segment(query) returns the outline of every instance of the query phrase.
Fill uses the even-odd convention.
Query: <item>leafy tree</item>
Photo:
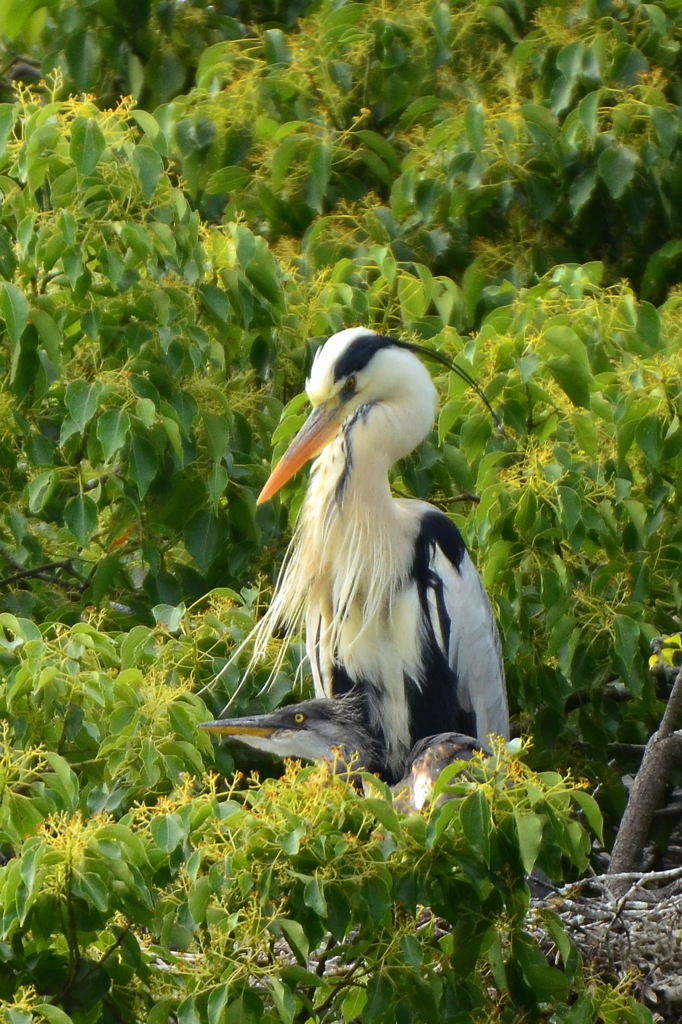
[[[0,561],[0,716],[5,724],[0,771],[0,908],[0,992],[9,1024],[111,1020],[221,1024],[253,1018],[335,1020],[529,1019],[568,1022],[650,1019],[619,990],[588,982],[556,921],[545,924],[560,954],[560,971],[523,931],[528,898],[522,871],[537,860],[558,877],[584,868],[588,840],[570,805],[600,827],[586,792],[546,773],[559,766],[598,782],[608,844],[626,801],[621,775],[636,768],[631,746],[644,742],[660,717],[665,690],[643,670],[650,640],[680,627],[680,391],[679,10],[673,3],[389,4],[30,3],[0,0],[6,102],[0,105]],[[330,333],[360,323],[439,347],[472,371],[505,421],[502,435],[454,374],[435,378],[442,398],[438,425],[420,451],[394,469],[395,490],[434,501],[453,516],[478,563],[502,624],[512,711],[533,741],[529,768],[499,753],[495,780],[482,769],[428,819],[398,819],[384,791],[368,801],[311,770],[224,797],[207,771],[233,772],[232,752],[212,747],[195,726],[231,701],[235,713],[274,706],[298,691],[302,651],[294,645],[267,688],[273,657],[247,677],[248,650],[236,653],[263,608],[306,489],[303,477],[258,510],[254,497],[306,414],[302,387],[315,346]],[[318,974],[311,957],[326,930],[359,972],[356,986]],[[451,936],[419,928],[418,902],[455,925]],[[446,857],[459,866],[456,881],[442,868]]]

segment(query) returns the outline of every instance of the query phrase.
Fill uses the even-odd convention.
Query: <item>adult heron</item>
[[[387,473],[396,461],[410,454],[433,427],[437,401],[436,388],[417,354],[440,355],[359,327],[334,334],[316,353],[306,388],[314,410],[271,475],[257,501],[268,501],[310,458],[315,458],[303,508],[270,606],[256,632],[255,656],[262,652],[274,631],[283,623],[291,636],[305,622],[307,647],[317,697],[336,698],[353,692],[362,699],[367,727],[381,747],[382,767],[389,782],[401,778],[409,751],[419,739],[448,730],[485,739],[492,733],[508,737],[508,714],[499,636],[485,590],[456,527],[445,514],[423,501],[393,499]],[[447,363],[472,383],[460,367]]]
[[[204,730],[229,737],[257,750],[268,752],[282,758],[288,757],[319,762],[329,761],[337,771],[345,772],[349,766],[383,774],[382,745],[366,726],[364,706],[359,695],[350,695],[337,699],[314,699],[283,707],[266,714],[205,722],[199,726]],[[403,776],[393,787],[395,808],[406,813],[421,809],[429,802],[433,787],[444,768],[455,761],[470,761],[477,750],[490,757],[492,751],[472,737],[458,733],[448,732],[419,740],[408,756]]]

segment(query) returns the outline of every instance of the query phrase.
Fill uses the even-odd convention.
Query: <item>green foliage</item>
[[[250,224],[267,223],[269,232],[302,238],[302,254],[313,269],[334,265],[340,257],[366,254],[371,243],[390,244],[399,260],[416,260],[455,277],[468,293],[456,326],[468,328],[475,322],[478,277],[508,275],[520,283],[560,262],[601,258],[613,279],[628,275],[647,298],[660,298],[670,280],[679,280],[679,201],[678,84],[675,75],[679,13],[673,5],[585,4],[577,11],[567,5],[416,4],[398,0],[387,11],[370,4],[323,5],[300,23],[293,46],[274,54],[269,32],[210,46],[198,63],[197,88],[158,110],[173,153],[180,160],[191,194],[208,216],[244,214]]]
[[[544,923],[561,956],[551,964],[523,929],[528,900],[523,874],[537,862],[556,877],[584,869],[588,840],[570,805],[599,833],[599,813],[589,794],[544,771],[561,766],[598,783],[608,842],[626,799],[620,775],[636,768],[621,745],[645,742],[661,713],[661,695],[644,669],[651,637],[679,633],[680,623],[680,281],[679,9],[674,3],[406,3],[219,3],[1,0],[0,165],[0,716],[4,725],[0,763],[0,995],[7,1024],[134,1021],[222,1024],[253,1020],[545,1020],[565,1024],[650,1020],[620,989],[584,979],[569,941],[553,918]],[[230,702],[232,714],[271,708],[300,691],[302,649],[293,645],[279,664],[277,644],[250,677],[243,643],[266,602],[305,491],[305,473],[263,508],[254,503],[269,470],[305,418],[304,381],[315,345],[336,331],[360,323],[440,348],[474,375],[505,422],[503,435],[454,374],[435,377],[442,402],[436,431],[393,475],[396,493],[432,500],[460,526],[496,606],[503,633],[512,711],[533,740],[531,771],[500,754],[494,781],[482,767],[428,818],[398,819],[383,790],[367,800],[309,770],[224,796],[206,770],[232,775],[233,757],[195,729]],[[317,949],[326,931],[351,975],[318,972]],[[417,916],[421,903],[454,926],[447,935]]]
[[[546,923],[563,957],[563,970],[550,964],[524,927],[529,902],[524,872],[537,862],[553,872],[584,868],[590,840],[569,811],[591,799],[553,773],[535,774],[500,750],[492,762],[470,764],[468,779],[443,780],[441,787],[451,798],[427,817],[398,817],[384,788],[367,800],[328,770],[290,767],[284,777],[217,797],[214,777],[186,781],[157,803],[138,803],[120,818],[112,801],[107,814],[83,815],[92,802],[92,789],[78,787],[90,775],[83,768],[77,775],[58,754],[27,750],[3,762],[2,822],[13,829],[12,845],[19,853],[0,874],[0,952],[5,1019],[11,1024],[35,1014],[60,1024],[115,1014],[118,1020],[167,1019],[169,1014],[207,1024],[246,1018],[290,1022],[303,1012],[312,1021],[405,1019],[429,1022],[444,1019],[489,1020],[491,1013],[520,1013],[539,1021],[564,1003],[571,982],[581,991],[581,1020],[592,1021],[610,1005],[623,1022],[644,1020],[632,1002],[598,985],[585,988],[575,948],[553,915]],[[113,657],[103,633],[71,633],[66,648],[87,635],[100,647],[105,663]],[[166,687],[166,701],[174,707],[172,688]],[[437,916],[424,920],[425,905]]]

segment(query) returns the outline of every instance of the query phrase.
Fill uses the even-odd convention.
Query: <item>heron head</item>
[[[203,723],[199,726],[206,731],[230,737],[258,750],[265,751],[282,758],[288,757],[313,761],[336,761],[336,750],[344,761],[357,751],[364,766],[371,771],[376,757],[376,744],[363,725],[363,711],[361,702],[348,698],[334,699],[314,699],[279,708],[267,714],[231,719],[221,719]]]
[[[317,351],[306,387],[313,411],[274,470],[258,498],[259,504],[269,499],[310,459],[319,454],[360,407],[369,407],[380,403],[391,404],[404,422],[416,413],[419,419],[414,441],[410,432],[406,450],[397,454],[396,458],[408,453],[425,435],[433,421],[436,403],[436,392],[428,372],[406,343],[376,334],[365,328],[352,328],[336,333]]]

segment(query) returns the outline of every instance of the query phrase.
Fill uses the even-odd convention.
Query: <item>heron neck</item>
[[[342,458],[336,496],[341,515],[346,503],[363,505],[374,517],[382,515],[391,518],[400,514],[391,496],[388,473],[393,464],[410,453],[423,441],[433,422],[433,402],[428,394],[424,402],[379,402],[361,407],[344,427],[343,431],[335,443],[341,450],[332,457],[338,465]]]

